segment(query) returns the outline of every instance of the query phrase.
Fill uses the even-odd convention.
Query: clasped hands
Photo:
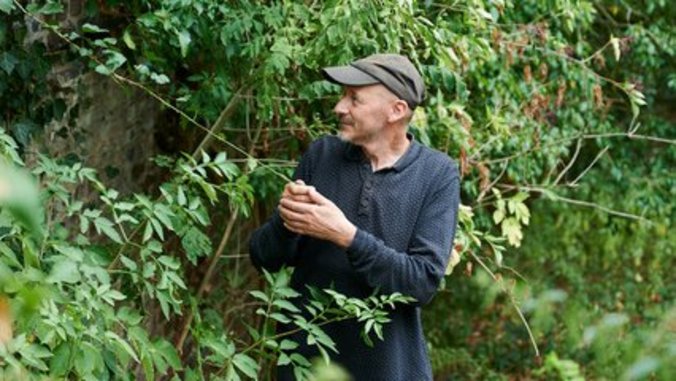
[[[286,228],[293,232],[329,241],[343,248],[347,248],[351,243],[356,233],[357,229],[345,216],[341,210],[330,200],[321,195],[313,186],[308,186],[300,179],[295,182],[290,182],[286,184],[279,203],[278,210]]]

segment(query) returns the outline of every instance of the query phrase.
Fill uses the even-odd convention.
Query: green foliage
[[[274,364],[292,364],[299,377],[311,377],[311,362],[294,352],[296,343],[276,335],[278,322],[306,332],[326,359],[336,348],[320,327],[333,319],[354,318],[363,322],[365,342],[382,338],[386,304],[406,301],[405,297],[376,295],[362,301],[328,290],[313,290],[314,301],[304,307],[294,304],[295,292],[288,287],[288,273],[265,274],[266,290],[256,290],[238,260],[240,244],[219,228],[244,224],[268,213],[309,139],[333,130],[330,113],[339,88],[322,81],[317,69],[376,52],[406,53],[424,73],[428,91],[426,103],[416,111],[411,131],[417,139],[458,159],[463,177],[459,227],[445,287],[425,314],[435,374],[471,379],[673,378],[673,257],[674,135],[674,8],[664,1],[523,1],[403,2],[399,1],[241,2],[153,0],[90,2],[87,19],[74,29],[57,23],[64,6],[58,1],[19,2],[0,0],[0,104],[4,104],[0,151],[6,162],[0,171],[0,292],[10,297],[16,318],[16,337],[0,355],[7,371],[89,379],[179,376],[186,379],[269,378]],[[180,114],[180,128],[195,137],[208,136],[192,155],[175,153],[156,159],[166,171],[161,186],[128,196],[107,188],[94,171],[70,160],[42,156],[23,165],[28,146],[49,122],[77,118],[49,78],[53,67],[72,61],[123,85],[140,88]],[[60,41],[59,48],[30,40],[24,16]],[[543,352],[542,363],[533,358],[527,330],[514,307],[530,319],[534,341]],[[92,200],[77,195],[82,186],[95,192]]]

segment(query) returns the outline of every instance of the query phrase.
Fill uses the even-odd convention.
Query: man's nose
[[[341,97],[341,98],[336,104],[333,110],[335,114],[339,116],[343,115],[347,113],[346,102],[345,104],[346,97]]]

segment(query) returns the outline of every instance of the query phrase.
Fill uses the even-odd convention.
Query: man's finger
[[[311,201],[317,204],[321,205],[325,204],[330,201],[322,195],[313,187],[312,188],[308,194],[309,197]]]
[[[287,198],[283,198],[285,199],[280,200],[280,205],[285,208],[298,213],[302,214],[311,213],[314,209],[316,205],[309,204],[304,202],[300,202]]]
[[[305,216],[281,205],[279,207],[280,217],[286,222],[301,222],[305,220]]]
[[[291,195],[287,197],[287,198],[297,202],[306,203],[314,203],[309,195]]]

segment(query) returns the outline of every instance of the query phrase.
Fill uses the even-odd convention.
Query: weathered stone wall
[[[83,63],[75,61],[53,67],[48,79],[54,97],[61,98],[67,107],[62,120],[54,120],[44,128],[44,134],[37,136],[28,152],[45,152],[60,158],[69,157],[83,162],[86,166],[95,168],[106,185],[125,193],[141,190],[143,185],[147,185],[157,168],[149,159],[158,153],[155,137],[155,127],[160,115],[159,103],[139,90],[121,86],[109,78],[86,70]],[[25,43],[43,43],[49,52],[67,48],[66,43],[50,32],[41,30],[37,22],[27,19],[29,30]],[[71,29],[84,22],[86,0],[72,0],[64,2],[67,11],[60,15],[58,21],[64,29]]]

